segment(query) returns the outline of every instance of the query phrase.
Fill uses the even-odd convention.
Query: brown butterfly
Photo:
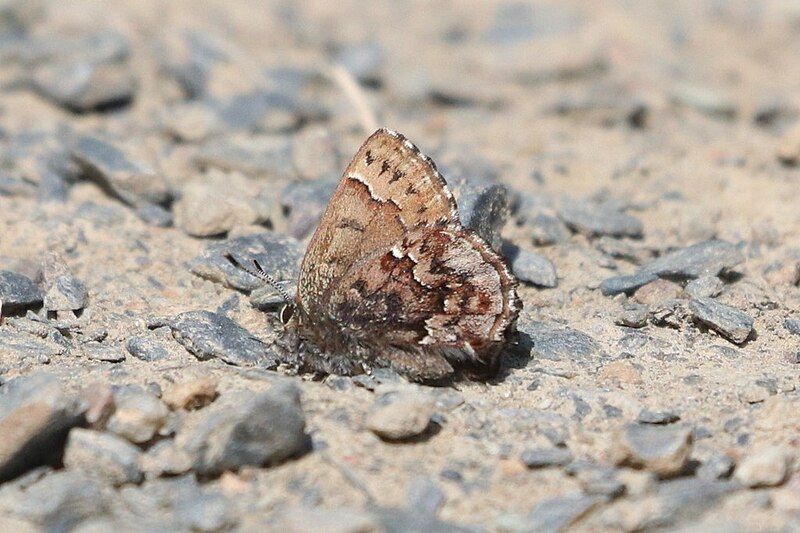
[[[288,303],[281,315],[294,342],[289,351],[298,368],[326,373],[355,374],[371,367],[388,367],[415,380],[437,380],[451,375],[455,368],[490,371],[496,368],[502,348],[513,331],[521,304],[516,292],[517,282],[504,262],[477,234],[461,225],[455,200],[433,161],[402,135],[387,129],[379,129],[366,140],[348,166],[312,238],[301,266],[295,299],[283,293]],[[257,275],[276,284],[256,263]]]

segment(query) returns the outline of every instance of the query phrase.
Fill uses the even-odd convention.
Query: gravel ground
[[[786,531],[800,529],[800,396],[800,240],[799,7],[792,2],[425,2],[82,2],[6,1],[0,7],[0,530],[187,530],[372,531],[641,531]],[[269,350],[279,329],[274,294],[225,262],[221,249],[260,259],[265,269],[292,289],[304,248],[348,159],[376,125],[401,131],[436,161],[458,198],[462,217],[503,253],[522,282],[519,333],[496,379],[434,387],[413,384],[386,370],[355,377],[296,375]]]

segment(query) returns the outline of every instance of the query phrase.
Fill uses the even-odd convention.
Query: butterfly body
[[[291,351],[305,354],[298,366],[340,374],[352,374],[374,366],[389,367],[416,380],[436,380],[452,374],[455,366],[494,368],[501,350],[513,330],[521,305],[516,292],[517,282],[501,258],[478,235],[461,225],[454,197],[432,161],[399,133],[381,128],[368,138],[351,161],[313,236],[301,266],[291,336],[296,344]]]

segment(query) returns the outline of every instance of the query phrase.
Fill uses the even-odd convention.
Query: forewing
[[[418,348],[435,355],[443,355],[449,359],[467,359],[480,363],[491,364],[518,314],[520,306],[516,291],[516,282],[499,256],[474,233],[460,228],[452,229],[423,228],[413,231],[393,246],[364,258],[352,267],[324,297],[325,312],[341,327],[342,335],[367,345]]]
[[[333,281],[352,269],[354,264],[379,251],[386,251],[393,243],[402,242],[404,233],[423,227],[460,228],[455,201],[433,162],[400,134],[382,128],[367,139],[348,166],[311,240],[302,264],[298,285],[298,298],[302,307],[310,313],[320,312],[320,300]]]

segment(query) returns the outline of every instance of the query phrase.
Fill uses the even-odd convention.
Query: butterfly
[[[282,291],[287,304],[280,314],[293,340],[290,357],[299,368],[323,373],[354,374],[376,367],[387,367],[416,381],[434,381],[451,376],[458,369],[467,369],[470,374],[486,374],[496,369],[503,348],[512,334],[522,305],[516,290],[518,284],[503,259],[483,239],[460,223],[455,199],[433,161],[402,135],[386,128],[377,130],[363,143],[346,169],[310,241],[300,269],[295,298]],[[254,273],[228,256],[234,263],[283,290],[258,264]]]

